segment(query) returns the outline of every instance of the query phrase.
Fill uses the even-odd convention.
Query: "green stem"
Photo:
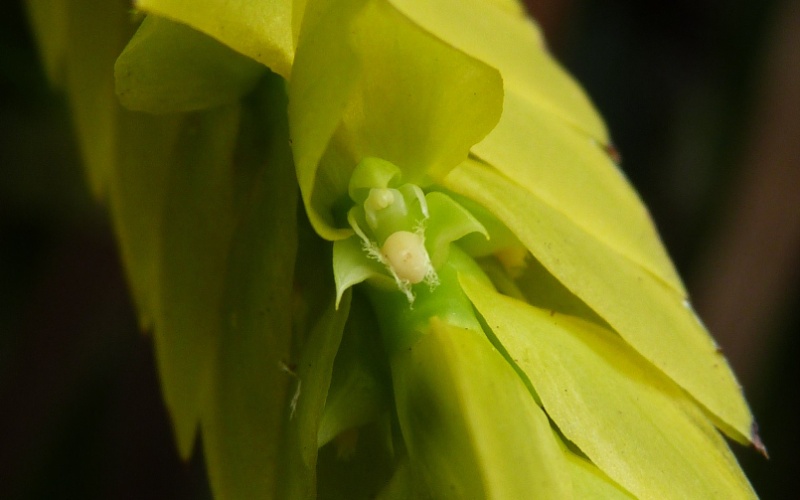
[[[474,260],[456,246],[452,245],[446,262],[437,270],[439,274],[439,285],[432,289],[423,282],[414,286],[416,297],[412,306],[405,295],[396,290],[388,290],[369,285],[365,287],[368,296],[379,318],[379,324],[385,347],[390,357],[399,351],[411,347],[422,336],[428,332],[430,320],[435,317],[454,326],[479,332],[484,335],[471,303],[462,290],[458,280],[459,274],[472,276],[478,279],[488,281],[486,276]]]

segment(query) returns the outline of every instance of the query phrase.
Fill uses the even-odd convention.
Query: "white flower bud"
[[[375,188],[371,189],[368,197],[364,204],[366,210],[371,210],[376,212],[385,208],[394,203],[395,199],[394,195],[391,189],[385,188]]]

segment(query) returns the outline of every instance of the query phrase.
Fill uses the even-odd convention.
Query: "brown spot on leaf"
[[[604,149],[608,155],[616,165],[620,165],[622,160],[621,154],[613,144],[610,143],[606,145],[605,144]]]

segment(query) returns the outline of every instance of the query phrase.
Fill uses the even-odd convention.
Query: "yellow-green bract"
[[[368,495],[458,497],[741,498],[755,496],[718,431],[742,443],[757,442],[750,413],[728,364],[689,306],[686,293],[641,202],[606,151],[609,133],[583,92],[547,53],[538,29],[514,0],[139,0],[134,6],[148,17],[132,18],[124,1],[28,2],[48,73],[69,95],[92,190],[109,205],[143,328],[153,331],[164,396],[172,417],[181,454],[187,458],[200,432],[215,496],[222,498],[300,498]],[[384,247],[388,236],[399,231],[418,236],[423,268],[399,273]],[[390,202],[366,206],[362,188],[418,205],[401,227],[369,212]],[[393,167],[363,175],[357,168],[365,161]]]

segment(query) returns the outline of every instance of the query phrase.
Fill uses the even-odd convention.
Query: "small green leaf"
[[[719,418],[724,432],[740,442],[749,442],[752,423],[752,417],[731,369],[713,341],[681,295],[638,265],[614,251],[532,193],[487,166],[469,160],[453,171],[444,182],[447,187],[482,204],[510,228],[549,272],[589,306],[643,356],[685,389],[711,413]]]
[[[470,255],[474,257],[483,257],[499,253],[521,254],[526,255],[527,251],[516,236],[501,222],[484,207],[470,199],[450,191],[446,191],[446,194],[463,207],[484,227],[489,236],[475,232],[467,235],[459,241],[459,246]],[[438,185],[436,189],[442,189]]]
[[[380,262],[367,257],[361,240],[355,236],[342,240],[333,243],[333,269],[337,291],[336,303],[337,307],[345,291],[355,285],[371,278],[383,279],[390,288],[394,282],[387,275],[385,268]]]
[[[430,216],[425,229],[426,246],[431,257],[431,261],[435,267],[439,267],[448,257],[450,244],[472,233],[478,233],[488,240],[488,233],[482,224],[467,210],[448,196],[437,192],[426,194],[427,205]]]
[[[137,31],[117,60],[114,69],[117,94],[122,105],[132,110],[159,114],[200,110],[234,102],[253,89],[258,80],[267,71],[264,66],[253,60],[236,52],[212,38],[185,25],[151,15],[142,22]]]
[[[682,390],[637,354],[613,332],[579,319],[535,308],[521,301],[505,297],[474,280],[464,279],[462,283],[465,291],[510,356],[528,377],[541,399],[546,411],[566,437],[575,444],[606,474],[637,496],[667,499],[702,498],[754,498],[755,495],[723,439],[693,400]]]

